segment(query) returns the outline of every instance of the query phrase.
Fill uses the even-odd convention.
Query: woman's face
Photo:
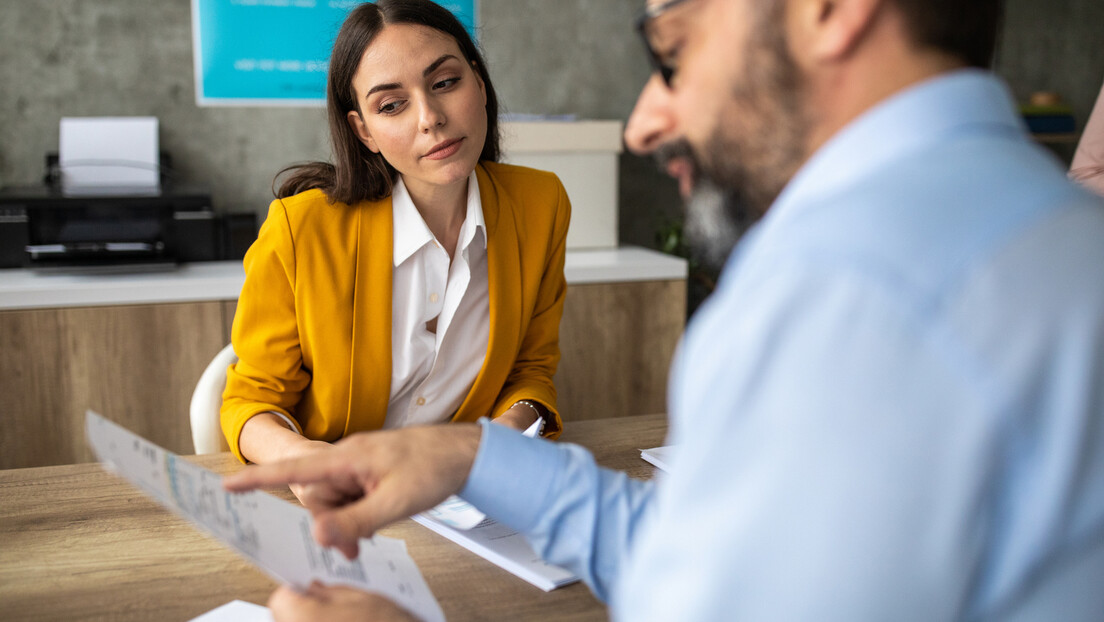
[[[365,51],[352,82],[360,110],[347,113],[348,121],[363,143],[372,151],[381,154],[403,177],[404,183],[415,197],[442,187],[464,182],[478,162],[487,134],[485,84],[464,57],[456,41],[449,35],[422,25],[395,24],[385,26]]]

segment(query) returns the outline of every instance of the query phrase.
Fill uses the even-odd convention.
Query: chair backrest
[[[228,451],[229,447],[222,432],[220,420],[220,412],[222,401],[222,394],[225,388],[228,366],[238,360],[231,344],[227,345],[217,354],[202,374],[193,393],[190,405],[190,420],[194,447],[196,454],[207,454]]]

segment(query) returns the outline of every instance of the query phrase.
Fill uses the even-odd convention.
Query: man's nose
[[[653,74],[645,85],[640,94],[625,129],[624,138],[627,148],[638,155],[647,155],[653,152],[658,146],[671,140],[676,137],[676,124],[671,103],[672,93],[658,74]]]

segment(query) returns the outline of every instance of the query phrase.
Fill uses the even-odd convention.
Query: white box
[[[618,244],[618,158],[622,148],[622,123],[618,121],[517,121],[501,123],[504,162],[550,171],[556,174],[563,183],[572,204],[572,218],[567,237],[567,249],[615,248]]]

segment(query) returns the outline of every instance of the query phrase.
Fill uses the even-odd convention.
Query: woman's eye
[[[401,101],[394,101],[385,103],[379,105],[377,109],[378,113],[385,114],[391,114],[397,112],[400,107],[402,103]]]
[[[433,88],[438,90],[448,88],[454,85],[459,82],[461,78],[457,77],[448,78],[438,81],[433,84]]]

